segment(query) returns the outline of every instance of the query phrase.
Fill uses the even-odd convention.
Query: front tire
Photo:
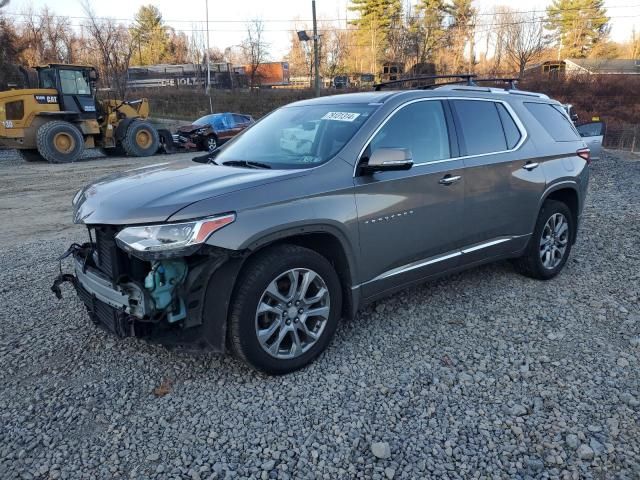
[[[200,147],[201,152],[202,151],[212,152],[217,149],[219,145],[219,141],[215,135],[210,135],[202,140]]]
[[[55,120],[46,123],[39,127],[37,132],[36,141],[38,151],[43,158],[51,163],[66,163],[75,162],[82,154],[84,150],[84,139],[82,133],[74,125],[65,121]]]
[[[342,290],[337,273],[326,258],[312,250],[293,245],[280,245],[266,250],[249,260],[238,280],[231,304],[229,320],[229,342],[236,355],[254,368],[270,374],[285,374],[306,366],[325,350],[334,334],[341,314],[342,302]]]
[[[152,124],[146,121],[138,120],[134,120],[127,128],[125,135],[122,141],[122,146],[127,155],[135,157],[145,157],[153,155],[158,151],[159,145],[159,139],[158,132]]]
[[[568,259],[572,245],[572,241],[575,236],[575,223],[571,212],[565,203],[553,200],[546,200],[539,213],[535,228],[524,255],[515,262],[517,269],[523,274],[532,278],[543,280],[548,280],[554,277],[562,270]]]

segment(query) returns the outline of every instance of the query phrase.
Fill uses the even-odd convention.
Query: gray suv
[[[558,274],[566,262],[575,239],[588,185],[589,151],[560,104],[544,95],[516,90],[450,85],[429,90],[384,91],[338,95],[297,102],[276,110],[200,162],[185,161],[160,164],[105,178],[79,191],[73,201],[75,222],[87,224],[89,240],[71,246],[65,255],[73,257],[74,273],[58,276],[52,289],[60,296],[60,282],[71,281],[94,323],[121,337],[138,336],[175,348],[223,352],[228,349],[257,369],[279,375],[307,365],[327,347],[341,318],[354,316],[361,306],[414,284],[499,259],[514,259],[518,269],[532,278],[547,280]]]

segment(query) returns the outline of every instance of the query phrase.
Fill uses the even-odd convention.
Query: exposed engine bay
[[[120,337],[132,336],[158,339],[162,343],[180,345],[191,341],[180,336],[179,332],[204,326],[205,318],[203,311],[209,280],[222,265],[241,262],[229,262],[232,252],[207,246],[203,247],[201,252],[182,258],[159,258],[142,260],[119,248],[115,241],[116,227],[108,226],[88,226],[90,241],[83,244],[72,244],[59,260],[69,257],[73,258],[74,274],[61,272],[51,289],[60,299],[62,295],[60,285],[65,282],[71,282],[85,305],[93,322]],[[215,345],[200,345],[195,348],[221,351],[224,347],[224,336],[214,340]],[[226,303],[223,316],[214,322],[223,331],[226,318]],[[233,267],[229,272],[234,276],[238,269]],[[206,341],[206,337],[201,334],[200,341]]]

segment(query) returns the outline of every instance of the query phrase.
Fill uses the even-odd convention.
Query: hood
[[[275,182],[306,174],[307,170],[263,170],[202,164],[189,161],[179,161],[140,168],[109,176],[85,187],[75,200],[74,211],[74,223],[124,225],[164,222],[176,212],[192,203],[254,186]],[[224,212],[211,211],[211,215]]]
[[[191,133],[200,129],[205,128],[211,128],[211,126],[206,124],[191,124],[189,125],[185,125],[178,128],[177,131],[179,133]]]

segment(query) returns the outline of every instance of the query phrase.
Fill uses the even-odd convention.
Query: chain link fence
[[[630,151],[636,153],[640,153],[640,125],[621,125],[619,126],[608,126],[603,141],[603,145],[605,148]]]

